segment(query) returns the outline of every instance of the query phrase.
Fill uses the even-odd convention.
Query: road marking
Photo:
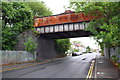
[[[83,57],[82,60],[85,60],[86,58],[87,57]]]
[[[100,63],[104,63],[102,62],[97,62]]]
[[[17,67],[10,68],[6,69],[0,70],[0,72],[9,71],[11,70],[23,68],[33,66],[40,64],[45,64],[43,63],[51,62],[53,60],[49,60],[47,61],[38,63],[26,65]]]
[[[87,75],[86,80],[90,80],[90,78],[92,78],[93,69],[95,64],[95,60],[93,60],[91,64],[90,68]]]
[[[97,72],[98,76],[100,74],[104,74],[104,72]]]

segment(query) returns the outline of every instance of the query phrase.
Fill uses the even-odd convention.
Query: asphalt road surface
[[[69,56],[61,59],[57,59],[51,62],[44,64],[39,64],[34,66],[18,69],[12,70],[3,72],[2,75],[3,78],[86,78],[86,77],[88,73],[88,69],[89,70],[92,59],[94,59],[97,54],[98,53],[89,53],[85,54],[77,56]]]

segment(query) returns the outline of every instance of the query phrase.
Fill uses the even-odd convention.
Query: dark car
[[[84,54],[88,52],[82,52]]]
[[[76,56],[78,55],[74,52],[73,51],[72,56]]]

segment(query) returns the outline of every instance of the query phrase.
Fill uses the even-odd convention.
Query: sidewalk
[[[105,58],[104,56],[98,55],[96,58],[95,71],[95,76],[96,80],[100,80],[98,79],[103,80],[101,79],[105,80],[104,79],[108,80],[109,77],[109,80],[112,80],[110,79],[115,80],[120,80],[118,78],[120,75],[118,75],[118,70],[109,59]]]

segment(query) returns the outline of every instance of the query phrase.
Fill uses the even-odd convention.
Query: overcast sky
[[[81,37],[79,38],[70,38],[70,42],[77,41],[83,42],[82,43],[85,47],[89,46],[94,49],[98,49],[98,42],[97,44],[96,39],[95,41],[93,37]]]
[[[46,3],[47,7],[48,7],[52,10],[53,14],[59,14],[64,12],[65,10],[64,6],[65,7],[68,7],[69,5],[69,0],[41,0],[44,1]]]
[[[70,5],[69,0],[41,0],[45,2],[46,6],[50,8],[52,10],[53,14],[59,14],[64,12],[65,11],[65,7],[68,7]],[[98,44],[94,44],[97,42],[92,38],[88,37],[82,37],[80,38],[72,38],[70,39],[71,43],[73,41],[81,41],[83,45],[87,47],[88,46],[89,46],[94,49],[98,49]]]

